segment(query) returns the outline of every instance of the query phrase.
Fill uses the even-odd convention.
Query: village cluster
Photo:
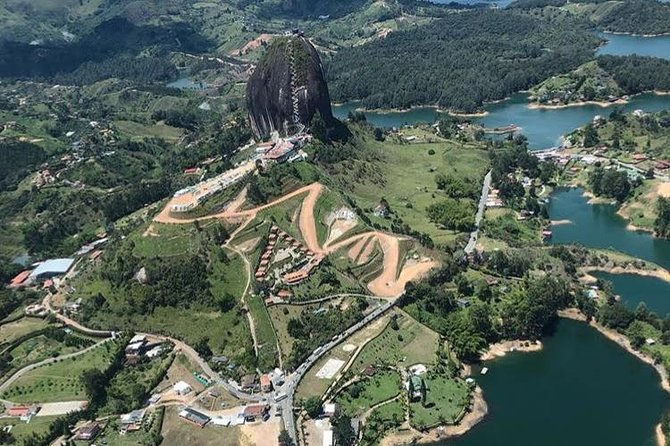
[[[237,183],[250,174],[256,171],[259,166],[263,166],[269,163],[280,163],[301,161],[306,159],[307,155],[302,149],[312,138],[306,134],[301,134],[287,138],[277,138],[276,140],[258,144],[254,155],[246,161],[239,163],[232,169],[190,187],[177,191],[174,195],[170,205],[170,212],[176,214],[189,212],[195,209],[208,198]],[[201,171],[197,168],[189,168],[184,171],[185,174],[197,174]]]

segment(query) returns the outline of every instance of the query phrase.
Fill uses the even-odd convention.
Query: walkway
[[[475,220],[475,230],[471,232],[469,240],[464,250],[467,255],[473,252],[476,246],[478,238],[481,222],[483,218],[486,206],[486,203],[491,185],[492,171],[489,171],[484,178],[481,195]]]

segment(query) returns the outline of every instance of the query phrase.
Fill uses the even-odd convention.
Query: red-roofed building
[[[195,174],[199,173],[199,168],[195,167],[191,167],[193,168],[188,168],[184,170],[184,174],[188,174],[187,175],[191,174]]]
[[[263,374],[260,378],[261,391],[264,392],[268,392],[272,391],[272,383],[268,375],[267,374]]]
[[[266,416],[269,410],[269,406],[265,405],[249,405],[251,406],[246,406],[243,412],[243,415],[246,421],[254,421],[258,418],[262,418]]]
[[[7,410],[7,414],[11,417],[19,417],[23,418],[31,416],[35,414],[39,411],[39,407],[35,406],[26,406],[20,405],[22,406],[13,406]]]
[[[30,274],[30,270],[26,270],[21,272],[13,278],[11,279],[10,284],[11,287],[17,287],[25,285],[25,283],[24,283],[28,278]]]

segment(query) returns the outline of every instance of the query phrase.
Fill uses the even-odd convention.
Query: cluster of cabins
[[[296,285],[307,279],[323,260],[321,256],[316,256],[312,251],[308,249],[299,241],[275,225],[273,225],[268,236],[268,242],[260,258],[259,264],[254,277],[259,281],[266,280],[271,266],[275,248],[280,243],[290,246],[306,257],[298,264],[299,268],[283,273],[280,277],[282,283],[289,286]]]

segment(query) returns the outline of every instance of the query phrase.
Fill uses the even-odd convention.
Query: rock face
[[[257,140],[267,139],[276,130],[281,136],[293,134],[309,125],[317,111],[329,128],[335,124],[331,109],[329,93],[318,53],[308,40],[299,35],[274,39],[265,55],[249,79],[247,86],[247,105],[250,121],[254,135]]]

